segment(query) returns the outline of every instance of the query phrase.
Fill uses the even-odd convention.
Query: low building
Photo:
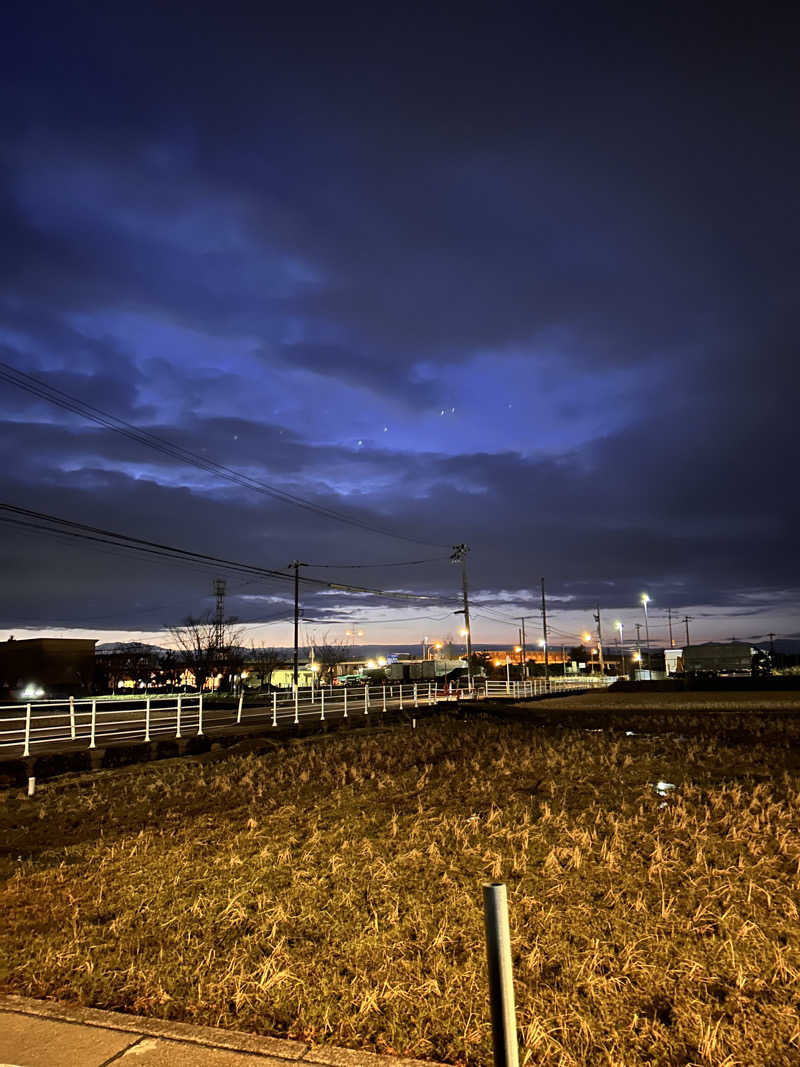
[[[12,637],[0,644],[0,691],[9,697],[40,699],[52,696],[91,694],[94,688],[95,672],[95,640],[50,638],[36,638],[17,640]]]

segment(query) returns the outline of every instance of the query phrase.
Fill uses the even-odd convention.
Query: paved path
[[[0,1067],[104,1067],[118,1064],[122,1067],[288,1067],[313,1064],[329,1067],[438,1067],[429,1061],[407,1059],[327,1046],[312,1046],[299,1042],[142,1017],[14,996],[0,996]]]

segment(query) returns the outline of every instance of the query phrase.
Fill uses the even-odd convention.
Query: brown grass
[[[3,815],[9,846],[3,902],[2,989],[34,996],[70,999],[101,1007],[470,1064],[491,1063],[480,888],[485,879],[508,883],[522,1058],[527,1064],[797,1064],[800,1060],[800,832],[800,778],[792,766],[790,746],[730,745],[713,738],[648,737],[533,729],[528,724],[440,719],[410,727],[335,735],[247,756],[154,764],[50,783],[30,802],[18,791],[6,794]],[[677,785],[666,801],[652,787],[660,778]]]

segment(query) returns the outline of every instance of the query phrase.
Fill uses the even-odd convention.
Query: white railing
[[[609,686],[616,678],[604,676],[573,677],[511,681],[476,679],[474,685],[447,685],[430,681],[395,683],[374,686],[297,688],[256,696],[255,702],[246,701],[243,693],[232,699],[233,706],[221,707],[201,693],[72,699],[0,706],[0,756],[30,756],[46,748],[51,751],[94,749],[110,744],[145,743],[166,738],[183,739],[202,735],[210,729],[229,733],[239,727],[265,725],[273,727],[379,716],[388,711],[407,711],[451,701],[504,698],[521,699],[572,690]]]
[[[29,756],[40,750],[94,749],[108,744],[143,743],[166,738],[180,739],[204,734],[209,728],[229,732],[236,727],[266,724],[274,727],[320,721],[381,715],[388,710],[408,710],[475,696],[475,691],[438,689],[435,681],[374,686],[297,688],[258,696],[254,704],[246,701],[243,693],[232,699],[233,707],[219,707],[205,695],[195,693],[161,696],[86,698],[0,706],[0,756]]]
[[[481,693],[492,699],[498,698],[521,699],[544,696],[573,690],[582,691],[592,688],[606,688],[617,680],[615,676],[594,675],[584,676],[552,676],[548,679],[538,678],[523,680],[486,680],[481,682]]]

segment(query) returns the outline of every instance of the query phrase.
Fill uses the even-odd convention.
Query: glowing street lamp
[[[646,636],[647,660],[648,669],[650,666],[650,652],[649,631],[647,606],[651,599],[647,593],[643,593],[641,597],[641,601],[644,613]]]

